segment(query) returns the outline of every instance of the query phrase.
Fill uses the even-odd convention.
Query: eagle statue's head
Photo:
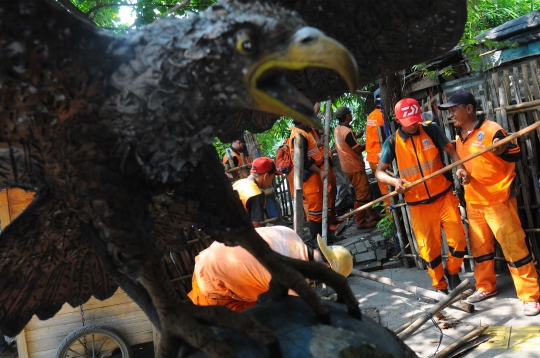
[[[128,37],[127,41],[131,49],[129,55],[136,58],[123,63],[112,77],[114,85],[126,94],[135,94],[143,100],[150,111],[145,112],[147,116],[155,117],[154,123],[167,119],[169,127],[178,118],[183,124],[175,131],[177,135],[193,136],[211,125],[212,138],[217,134],[223,140],[228,140],[247,129],[258,131],[266,129],[280,116],[292,117],[306,124],[318,126],[318,121],[313,112],[313,99],[298,91],[288,79],[298,77],[298,73],[310,68],[336,72],[342,79],[343,92],[352,91],[356,88],[358,74],[354,58],[343,46],[316,29],[307,26],[294,11],[258,2],[242,2],[230,0],[217,3],[197,15],[189,13],[183,22],[176,19],[161,19],[134,36]],[[121,103],[134,103],[122,99]],[[119,46],[111,52],[118,52]]]

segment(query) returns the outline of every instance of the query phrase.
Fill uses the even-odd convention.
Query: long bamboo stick
[[[404,340],[408,338],[436,313],[440,311],[450,305],[454,299],[460,295],[464,290],[466,290],[469,284],[469,280],[466,279],[452,291],[442,300],[428,311],[429,314],[420,316],[408,327],[402,332],[397,335],[399,339]]]
[[[430,358],[442,358],[447,357],[447,354],[460,347],[466,343],[473,338],[481,335],[490,325],[485,324],[481,324],[478,328],[475,329],[456,341],[434,355]]]
[[[415,286],[409,286],[401,283],[397,283],[390,279],[385,277],[381,277],[374,274],[353,269],[351,275],[360,277],[388,285],[407,292],[412,293],[417,297],[422,296],[439,301],[444,300],[447,296],[441,293],[436,292],[425,289]],[[474,305],[466,302],[456,302],[465,299],[472,294],[472,289],[464,295],[459,296],[456,301],[452,303],[452,307],[469,313],[474,313]]]
[[[540,121],[533,124],[487,147],[479,151],[457,161],[435,172],[413,182],[407,185],[409,188],[415,186],[424,182],[451,169],[460,165],[463,163],[475,158],[491,150],[509,142],[519,137],[540,127]],[[397,190],[390,193],[368,203],[340,217],[342,219],[349,217],[360,211],[362,211],[378,203],[398,194]]]
[[[230,173],[238,171],[242,169],[251,168],[252,164],[250,163],[248,163],[248,164],[232,168],[232,169],[225,170],[225,173]]]

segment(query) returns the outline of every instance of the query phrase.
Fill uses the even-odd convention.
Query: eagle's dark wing
[[[115,292],[118,286],[105,272],[102,261],[81,232],[79,222],[60,201],[50,200],[51,195],[47,193],[38,193],[32,204],[17,217],[2,233],[0,244],[0,274],[2,285],[0,292],[0,323],[3,335],[16,336],[35,313],[42,321],[55,315],[65,302],[73,306],[79,305],[87,301],[92,295],[101,300],[108,298]]]
[[[58,135],[58,129],[72,122],[78,113],[91,111],[100,105],[105,95],[102,79],[107,75],[117,57],[104,55],[114,37],[105,33],[92,24],[72,16],[54,1],[0,1],[0,187],[16,187],[33,190],[43,187],[45,180],[45,172],[51,172],[56,164],[46,161],[50,145],[43,138]],[[65,151],[71,150],[66,142]],[[66,173],[56,173],[60,176]]]

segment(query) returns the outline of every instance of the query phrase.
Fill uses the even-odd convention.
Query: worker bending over
[[[255,305],[259,295],[269,290],[271,275],[262,264],[245,249],[239,246],[230,247],[216,241],[209,247],[201,252],[195,259],[195,264],[192,282],[193,288],[188,295],[195,305],[208,306],[219,305],[226,306],[235,311],[241,311]],[[305,261],[324,262],[323,254],[328,261],[333,270],[345,276],[351,273],[353,265],[352,256],[348,250],[340,246],[326,246],[323,241],[319,240],[320,249],[312,249],[303,243],[302,239],[291,229],[283,226],[275,226],[264,228],[256,228],[257,233],[267,242],[274,251],[288,257]],[[295,294],[290,289],[289,294]]]

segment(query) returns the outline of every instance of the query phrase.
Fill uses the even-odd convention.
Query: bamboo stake
[[[303,145],[302,136],[297,132],[294,143],[294,152],[293,156],[294,166],[294,189],[295,193],[294,200],[294,211],[293,224],[295,232],[301,237],[303,237],[303,168],[304,164],[303,151]]]
[[[231,169],[225,170],[225,173],[230,173],[238,171],[242,169],[252,168],[251,167],[251,163],[241,166],[235,167]]]
[[[385,277],[381,277],[371,273],[364,272],[359,270],[353,269],[351,275],[360,277],[374,281],[397,288],[397,289],[411,293],[418,297],[422,296],[439,301],[442,301],[448,296],[443,294],[415,286],[409,286],[401,283],[397,283],[390,279]],[[456,300],[452,302],[452,307],[468,313],[474,313],[474,305],[466,302],[456,302],[465,299],[472,294],[472,290],[468,290],[469,292],[463,294],[456,298]]]
[[[465,290],[466,290],[469,284],[469,280],[466,279],[452,291],[442,300],[437,304],[430,309],[427,314],[419,316],[413,323],[402,332],[398,334],[398,338],[404,340],[408,338],[436,313],[442,310],[451,304],[453,300],[461,294]]]
[[[325,178],[323,182],[323,199],[322,226],[322,238],[325,244],[327,243],[328,229],[328,189],[329,177],[328,179],[329,167],[329,158],[328,154],[329,148],[329,124],[331,120],[332,116],[331,107],[331,102],[329,99],[326,103],[325,110],[324,135],[323,139],[324,141],[324,166]]]
[[[484,331],[490,326],[486,324],[482,324],[477,328],[456,341],[434,355],[430,358],[442,358],[447,356],[447,354],[460,347],[466,343],[473,338],[477,337],[484,333]]]
[[[415,186],[447,171],[481,155],[513,140],[540,127],[540,122],[537,122],[495,143],[469,156],[440,169],[435,172],[413,182],[408,185],[409,188]],[[353,215],[357,212],[361,211],[378,203],[398,194],[397,190],[390,193],[368,203],[340,217],[340,218],[344,219]]]

